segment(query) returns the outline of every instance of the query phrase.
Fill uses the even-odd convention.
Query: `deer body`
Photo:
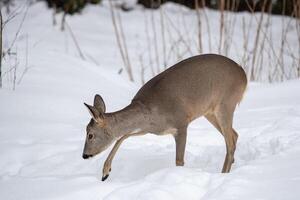
[[[89,145],[87,139],[84,151],[84,156],[89,157],[102,151],[115,140],[117,140],[115,145],[104,164],[102,181],[106,179],[111,169],[111,163],[114,156],[121,143],[130,136],[151,133],[159,135],[171,134],[174,136],[176,145],[176,165],[180,166],[184,165],[184,155],[187,133],[187,128],[190,122],[203,115],[225,138],[227,152],[223,167],[222,172],[229,172],[234,159],[233,158],[238,135],[232,127],[233,113],[237,104],[241,101],[242,97],[247,85],[247,80],[244,70],[237,64],[233,61],[223,56],[212,54],[206,54],[192,57],[182,61],[169,68],[149,81],[137,92],[130,105],[119,111],[111,113],[105,113],[105,106],[103,100],[99,95],[95,97],[94,106],[88,106],[93,118],[94,124],[98,124],[98,128],[105,130],[110,137],[105,144],[102,144],[92,150],[88,147],[94,144]],[[96,130],[93,134],[97,134]]]

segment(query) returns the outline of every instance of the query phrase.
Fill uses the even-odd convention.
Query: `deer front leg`
[[[122,136],[118,141],[117,139],[117,141],[109,154],[104,164],[103,169],[102,181],[105,181],[108,177],[111,170],[111,167],[112,161],[114,157],[122,142],[126,139],[131,136],[142,135],[145,133],[136,133],[134,134],[130,134]]]
[[[186,142],[187,132],[187,128],[186,127],[178,129],[177,134],[174,136],[176,144],[176,166],[183,166],[184,164],[184,158]]]
[[[103,169],[102,181],[104,181],[108,178],[109,174],[109,173],[111,170],[111,164],[114,157],[116,153],[122,142],[130,136],[131,135],[126,135],[122,137],[118,140],[117,141],[109,154],[104,164]]]

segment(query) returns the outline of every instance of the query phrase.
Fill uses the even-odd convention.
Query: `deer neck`
[[[145,109],[145,107],[142,103],[134,102],[129,105],[123,109],[119,111],[105,114],[106,116],[108,128],[111,133],[114,134],[115,138],[119,138],[125,135],[129,134],[133,134],[143,132],[147,132],[147,127],[149,126],[149,122],[150,118],[149,110]]]

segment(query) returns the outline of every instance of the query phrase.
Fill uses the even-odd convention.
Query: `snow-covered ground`
[[[82,102],[92,103],[94,94],[99,93],[104,98],[108,111],[115,111],[127,105],[140,86],[140,83],[130,83],[125,73],[117,75],[122,63],[116,47],[108,7],[88,7],[82,18],[76,17],[67,19],[87,58],[83,61],[78,54],[68,32],[60,32],[59,27],[52,27],[51,13],[41,2],[30,7],[17,42],[18,66],[16,73],[16,91],[12,90],[15,71],[9,68],[15,64],[13,59],[4,61],[5,67],[4,88],[0,90],[0,199],[10,200],[71,199],[105,200],[124,199],[173,199],[203,199],[296,200],[300,198],[300,80],[295,80],[272,84],[250,83],[243,101],[237,109],[234,120],[234,127],[240,133],[234,164],[230,174],[220,174],[225,154],[225,145],[222,137],[205,119],[198,119],[189,126],[185,162],[185,167],[175,167],[175,143],[171,136],[159,136],[148,135],[129,139],[122,145],[113,162],[111,174],[105,182],[101,182],[102,166],[109,150],[89,160],[81,159],[85,136],[85,127],[90,117]],[[5,26],[4,45],[9,46],[24,14],[21,14]],[[133,20],[129,24],[129,47],[134,48],[135,26],[139,26],[137,16],[140,11],[125,14],[127,19]],[[99,15],[98,22],[89,18]],[[135,69],[135,75],[139,76],[139,71]]]

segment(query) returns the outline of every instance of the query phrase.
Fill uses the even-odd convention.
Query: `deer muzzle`
[[[92,157],[92,155],[84,154],[82,155],[83,159],[87,159],[91,157]]]

